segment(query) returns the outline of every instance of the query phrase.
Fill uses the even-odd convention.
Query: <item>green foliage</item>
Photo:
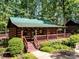
[[[15,55],[19,54],[23,52],[24,46],[23,42],[21,38],[13,37],[15,38],[10,39],[8,43],[9,44],[8,48],[9,47],[8,49],[11,54],[14,55]]]
[[[71,37],[67,40],[62,42],[62,44],[64,44],[71,47],[75,47],[76,43],[79,42],[79,34],[77,34],[70,36]]]
[[[0,40],[0,46],[2,46],[4,41],[2,40]]]
[[[4,52],[5,52],[6,48],[0,48],[0,54]]]
[[[24,56],[24,59],[37,59],[34,55],[30,53],[25,53],[27,54],[24,54],[23,58]]]
[[[52,46],[54,48],[58,50],[58,52],[63,51],[68,51],[73,50],[71,48],[65,45],[61,44],[56,44]]]
[[[23,55],[23,59],[38,59],[31,53],[26,53],[24,54]],[[14,56],[16,57],[12,57],[11,59],[18,59],[18,56]]]
[[[56,44],[61,44],[63,42],[59,41],[44,41],[46,42],[42,42],[40,45],[40,49],[42,47],[55,45]]]
[[[62,43],[62,41],[52,41],[52,45],[50,46],[55,45],[57,44],[58,45]]]
[[[52,52],[53,50],[53,52],[57,50],[51,47],[46,46],[44,47],[43,47],[39,50],[46,52]]]
[[[2,45],[5,47],[9,46],[8,45],[8,39],[7,39],[5,40],[4,40]]]
[[[1,27],[0,31],[4,31],[6,26],[5,27],[6,23],[2,22],[0,22],[0,29]]]
[[[61,41],[53,41],[55,42],[51,41],[52,42],[49,41],[47,42],[45,42],[41,44],[40,50],[46,52],[50,52],[50,53],[63,51],[71,51],[72,49],[66,45],[61,43],[63,42]]]
[[[79,1],[77,0],[42,0],[38,1],[39,0],[3,0],[5,1],[1,0],[0,3],[0,22],[5,22],[6,24],[10,16],[17,16],[21,17],[34,18],[40,18],[38,17],[45,19],[50,19],[54,21],[54,23],[58,24],[56,23],[60,24],[63,23],[64,19],[63,21],[63,14],[65,14],[65,19],[79,19],[78,14],[79,10],[78,5],[79,5]],[[39,10],[39,15],[35,16],[35,12],[37,8],[36,5],[38,5],[39,8],[40,12]],[[63,1],[64,1],[64,13],[62,12],[63,10]],[[40,10],[40,7],[41,7],[42,10]],[[39,6],[40,5],[41,3],[41,6]],[[41,15],[40,13],[41,11]]]
[[[0,40],[0,46],[2,46],[7,47],[8,45],[8,39],[6,40]]]
[[[10,59],[18,59],[18,57],[13,57]]]
[[[55,44],[53,45],[52,43],[52,47],[56,49],[64,49],[68,48],[68,46],[60,44]]]
[[[44,41],[46,42],[42,42],[40,45],[40,47],[50,46],[52,43],[51,41]]]

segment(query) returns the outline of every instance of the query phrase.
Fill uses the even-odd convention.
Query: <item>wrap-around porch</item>
[[[21,36],[25,36],[27,40],[30,40],[35,38],[35,36],[38,40],[51,39],[56,39],[60,37],[60,38],[63,37],[68,37],[69,35],[69,33],[64,33],[63,30],[63,28],[61,28],[62,30],[59,31],[59,28],[25,28],[21,30]]]
[[[44,40],[52,40],[64,37],[69,37],[71,35],[68,33],[63,33],[63,30],[64,28],[60,28],[63,29],[60,31],[59,32],[59,28],[23,28],[21,31],[21,36],[24,40],[26,47],[27,45],[27,43],[28,41],[33,42],[36,48],[39,48],[39,42],[43,41]],[[27,47],[26,48],[27,50]]]

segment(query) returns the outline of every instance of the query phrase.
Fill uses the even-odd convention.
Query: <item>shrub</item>
[[[10,59],[18,59],[18,57],[13,57]]]
[[[37,59],[34,55],[30,53],[25,53],[27,54],[23,54],[23,59]],[[16,57],[12,57],[11,59],[19,59],[18,56],[14,56]]]
[[[3,44],[3,40],[0,40],[0,46],[4,45]]]
[[[42,42],[40,45],[40,48],[47,46],[51,46],[52,42],[50,41],[44,41],[46,42]]]
[[[51,46],[54,48],[57,49],[66,49],[68,46],[60,44],[55,44]]]
[[[8,48],[9,47],[8,49],[11,54],[14,55],[20,54],[22,52],[24,48],[23,42],[21,38],[13,37],[15,38],[10,39],[8,43],[9,44]]]
[[[4,52],[6,49],[7,48],[0,48],[0,54]]]
[[[8,40],[0,40],[0,46],[2,46],[7,47],[8,45]]]
[[[76,35],[71,35],[69,39],[65,41],[64,41],[61,43],[70,47],[75,47],[76,43],[79,42],[79,34],[74,34]]]
[[[40,47],[40,50],[46,52],[57,52],[64,51],[68,51],[72,50],[70,46],[69,48],[67,45],[62,44],[62,42],[56,41],[53,42],[53,40],[50,44],[50,41],[48,45],[46,41],[46,45],[42,43],[42,47]],[[44,43],[45,43],[45,42],[44,41]]]
[[[61,50],[66,51],[72,50],[71,49],[71,48],[65,45],[61,44],[56,44],[52,46],[54,48],[58,50],[59,51],[63,51]]]
[[[8,46],[8,39],[3,41],[3,46],[6,47]]]
[[[25,53],[27,54],[24,54],[23,58],[24,57],[23,59],[37,59],[34,55],[30,53]]]
[[[51,47],[46,46],[44,47],[43,47],[39,50],[46,52],[52,52],[53,48]]]
[[[52,44],[61,44],[63,42],[58,40],[56,41],[52,41]]]

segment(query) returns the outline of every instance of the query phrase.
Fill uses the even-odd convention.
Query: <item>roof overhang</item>
[[[49,28],[54,27],[63,27],[64,29],[64,26],[60,26],[53,24],[52,23],[50,20],[44,20],[32,19],[23,18],[17,17],[10,17],[9,21],[11,21],[11,23],[18,27],[51,27]]]

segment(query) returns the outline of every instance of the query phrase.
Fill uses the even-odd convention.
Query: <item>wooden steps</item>
[[[37,50],[32,42],[27,42],[28,49],[26,50],[29,52],[36,51]]]

